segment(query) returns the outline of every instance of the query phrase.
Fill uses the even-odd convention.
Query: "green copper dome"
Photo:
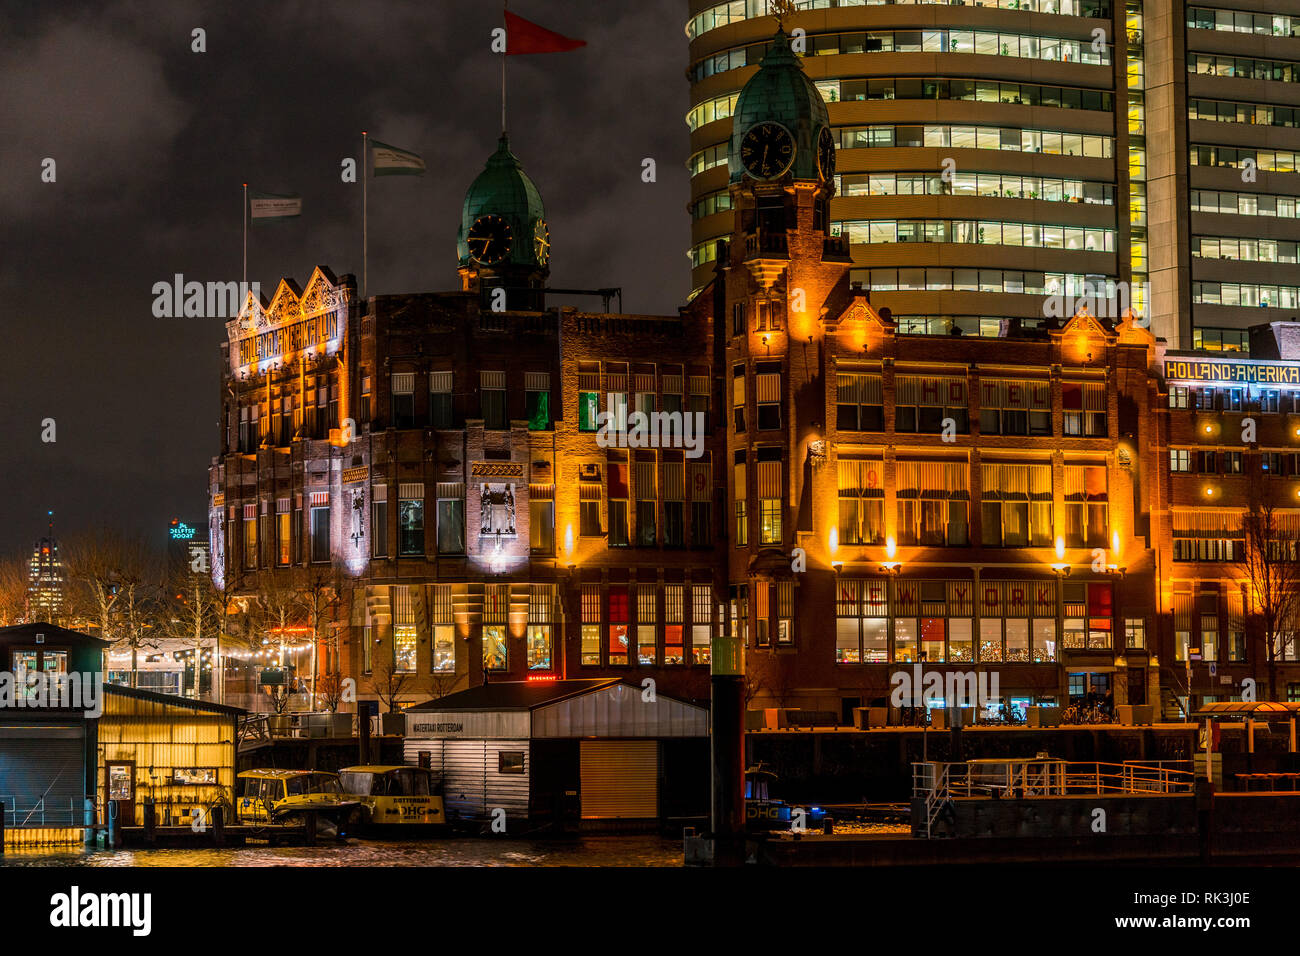
[[[539,266],[538,243],[535,237],[540,228],[544,230],[545,210],[539,191],[510,150],[507,136],[504,132],[500,137],[498,148],[488,160],[484,169],[471,185],[464,200],[461,224],[458,233],[458,258],[462,266],[473,264],[467,239],[469,232],[479,218],[488,215],[502,218],[509,223],[511,232],[511,248],[507,259],[499,265]]]
[[[791,49],[788,38],[779,27],[768,52],[761,61],[759,69],[740,92],[732,118],[732,133],[729,146],[728,161],[731,182],[738,182],[746,173],[741,157],[741,142],[748,131],[762,122],[775,122],[786,128],[794,139],[796,151],[789,173],[796,180],[816,180],[820,178],[817,160],[817,144],[821,129],[829,127],[829,115],[823,98]]]

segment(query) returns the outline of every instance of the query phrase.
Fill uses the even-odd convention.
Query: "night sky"
[[[24,2],[0,1],[0,288],[0,404],[5,440],[0,443],[0,553],[28,549],[53,508],[60,537],[102,523],[162,541],[168,519],[205,520],[207,467],[217,448],[222,319],[154,318],[152,286],[181,272],[188,281],[238,281],[241,276],[242,187],[303,195],[302,218],[249,229],[249,276],[269,299],[281,275],[305,284],[315,263],[361,275],[361,185],[341,183],[341,160],[361,156],[360,131],[424,156],[427,174],[370,181],[369,292],[377,294],[455,289],[455,242],[463,194],[495,147],[500,125],[500,57],[489,50],[491,29],[502,21],[497,0],[312,0],[308,2]],[[674,314],[689,290],[686,43],[682,0],[512,0],[511,11],[589,44],[576,52],[509,57],[508,122],[512,148],[543,194],[552,236],[551,285],[571,288],[624,287],[624,311]],[[658,182],[640,180],[645,156],[657,159]],[[207,52],[191,53],[191,31],[205,29]],[[40,181],[44,158],[56,159],[57,182]],[[57,441],[42,443],[42,419],[56,419]]]

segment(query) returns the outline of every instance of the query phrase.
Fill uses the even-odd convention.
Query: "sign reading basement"
[[[1255,384],[1300,385],[1300,364],[1286,362],[1249,361],[1209,359],[1166,359],[1164,365],[1164,376],[1167,381],[1236,384]]]

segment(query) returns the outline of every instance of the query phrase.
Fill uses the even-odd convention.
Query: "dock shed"
[[[430,768],[441,774],[447,813],[466,819],[490,819],[499,807],[508,821],[533,826],[597,826],[707,815],[709,774],[708,709],[661,694],[652,694],[619,678],[540,682],[503,682],[469,689],[407,709],[406,763]]]

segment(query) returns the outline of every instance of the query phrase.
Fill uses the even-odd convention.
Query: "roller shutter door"
[[[658,817],[658,741],[582,740],[580,750],[580,766],[582,817],[586,819],[644,819]]]
[[[85,774],[85,743],[83,727],[0,726],[0,798],[7,812],[6,823],[10,826],[62,826],[79,825],[84,822]]]

